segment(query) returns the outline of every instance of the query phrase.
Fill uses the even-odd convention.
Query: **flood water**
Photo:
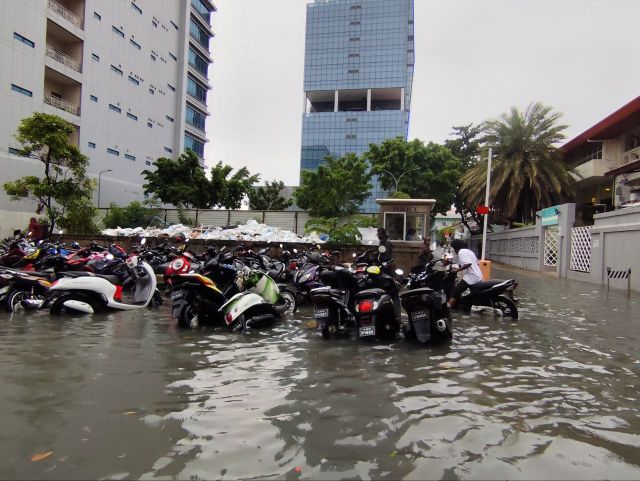
[[[456,320],[452,345],[425,349],[401,340],[391,343],[367,343],[354,340],[326,341],[305,326],[312,312],[304,310],[272,329],[238,336],[219,329],[179,330],[169,318],[169,308],[102,315],[52,318],[47,313],[0,315],[0,478],[5,479],[247,479],[251,478],[282,479],[497,479],[640,479],[640,407],[638,391],[640,328],[637,295],[628,301],[625,291],[608,293],[595,285],[566,282],[529,272],[496,272],[519,280],[521,320],[512,322],[476,314]]]

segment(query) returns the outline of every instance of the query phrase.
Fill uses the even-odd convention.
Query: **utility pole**
[[[491,176],[492,156],[492,149],[490,146],[488,156],[487,176],[486,183],[485,202],[485,206],[489,209],[489,203],[490,181]],[[482,247],[481,260],[485,261],[486,245],[487,236],[488,218],[489,213],[488,209],[486,214],[484,214],[483,231]]]

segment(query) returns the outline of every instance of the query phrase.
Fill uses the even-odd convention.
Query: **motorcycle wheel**
[[[283,289],[279,292],[287,304],[287,308],[284,312],[285,315],[289,315],[296,312],[297,308],[296,295],[291,291],[287,289]]]
[[[199,318],[198,314],[192,306],[187,304],[180,312],[178,318],[178,323],[179,327],[189,329],[197,328],[200,324]]]
[[[493,302],[493,306],[495,309],[499,309],[502,313],[503,318],[518,320],[518,310],[516,304],[512,300],[507,297],[503,296],[498,296]]]
[[[99,313],[102,309],[102,307],[97,301],[93,300],[86,296],[79,294],[68,294],[58,297],[50,306],[50,314],[59,315],[65,312],[75,313],[77,314],[79,312],[72,309],[68,309],[64,306],[64,302],[72,300],[83,302],[89,304],[95,313]]]
[[[335,326],[331,324],[327,323],[322,327],[321,332],[323,339],[330,339],[335,333]]]
[[[24,309],[21,303],[22,301],[30,298],[30,291],[22,290],[14,290],[7,295],[6,305],[7,311],[12,312],[23,311]],[[37,299],[44,299],[44,297],[39,295],[32,296]]]

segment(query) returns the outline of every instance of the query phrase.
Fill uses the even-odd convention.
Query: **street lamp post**
[[[103,173],[112,171],[112,169],[107,169],[99,172],[98,181],[98,188],[97,203],[97,207],[100,208],[101,185],[101,177]]]
[[[419,170],[421,169],[417,167],[408,170],[399,175],[397,179],[392,173],[388,171],[383,169],[379,169],[379,170],[388,174],[394,179],[395,185],[395,190],[393,191],[397,192],[398,188],[398,184],[403,175],[412,171]]]

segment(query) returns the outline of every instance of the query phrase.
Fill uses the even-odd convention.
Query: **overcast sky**
[[[568,141],[640,94],[640,34],[637,26],[640,15],[640,0],[415,0],[415,71],[409,137],[442,143],[449,136],[452,126],[478,122],[497,117],[514,106],[524,109],[531,102],[540,101],[563,113]],[[218,10],[213,17],[214,38],[212,45],[214,63],[210,72],[213,88],[209,95],[210,117],[207,124],[209,143],[206,150],[207,165],[222,161],[236,168],[247,166],[250,171],[261,175],[261,180],[282,180],[288,185],[298,185],[303,95],[305,16],[307,0],[214,0]]]

